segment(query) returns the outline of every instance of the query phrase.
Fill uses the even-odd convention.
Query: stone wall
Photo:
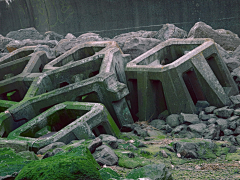
[[[158,30],[166,23],[172,23],[181,28],[187,31],[198,21],[202,21],[210,25],[215,29],[222,28],[230,30],[240,35],[240,8],[239,10],[240,1],[236,0],[227,1],[217,0],[162,0],[158,1],[152,0],[91,0],[21,0],[14,0],[10,1],[0,0],[0,34],[5,35],[10,31],[30,27],[35,27],[39,32],[43,33],[50,30],[64,35],[69,32],[77,36],[83,33],[90,31],[98,33],[102,36],[112,37],[121,33],[140,30]]]

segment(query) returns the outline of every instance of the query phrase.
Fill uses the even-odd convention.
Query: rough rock
[[[145,178],[149,178],[153,180],[160,180],[158,179],[165,180],[172,180],[172,178],[171,174],[167,169],[165,165],[166,164],[150,164],[152,165],[147,165],[143,167],[135,169],[134,169],[127,174],[126,178],[131,179]]]
[[[230,96],[230,100],[231,100],[233,104],[233,108],[236,109],[236,108],[240,108],[240,95],[235,95],[237,96]]]
[[[202,140],[200,141],[184,142],[178,141],[180,142],[175,142],[173,145],[174,150],[182,156],[180,157],[189,158],[197,158],[201,159],[216,158],[215,151],[215,150],[217,146],[210,140]]]
[[[17,40],[15,40],[11,41],[8,45],[7,43],[6,48],[11,51],[8,52],[11,52],[12,48],[14,51],[14,49],[18,49],[25,46],[30,46],[45,45],[49,46],[50,48],[54,48],[57,44],[58,42],[55,40],[36,40],[26,39],[21,41]]]
[[[83,43],[93,41],[103,41],[104,39],[97,34],[93,33],[85,33],[87,34],[83,34],[78,37],[79,38],[73,39],[62,39],[57,45],[54,49],[55,53],[56,51],[56,56],[58,56],[64,53],[72,48],[77,45]]]
[[[34,48],[34,52],[43,51],[45,52],[48,58],[48,59],[52,59],[56,58],[55,52],[50,47],[46,45],[37,45],[35,49]]]
[[[228,121],[226,119],[222,119],[220,118],[216,120],[216,124],[220,126],[220,130],[223,131],[228,128],[229,124],[228,126]]]
[[[231,116],[233,113],[234,109],[228,109],[228,107],[224,107],[216,109],[215,108],[214,113],[215,115],[221,118],[227,118],[231,117]]]
[[[240,135],[236,136],[236,141],[239,146],[240,144]]]
[[[110,166],[117,164],[118,160],[118,158],[112,149],[106,145],[102,145],[98,147],[93,154],[93,156],[97,162],[101,165],[105,165]]]
[[[169,115],[166,119],[166,123],[172,127],[173,128],[174,128],[179,125],[180,125],[179,116],[178,114],[173,114]]]
[[[172,130],[171,134],[174,135],[172,134],[177,134],[181,132],[186,132],[187,126],[185,125],[180,125],[176,127]]]
[[[205,125],[207,124],[201,123],[197,124],[193,124],[188,126],[189,130],[194,133],[200,133],[198,134],[203,135],[204,132],[207,126]]]
[[[10,43],[10,42],[14,40],[15,39],[5,37],[0,34],[0,52],[6,52],[4,53],[10,52],[6,49],[6,45]]]
[[[240,116],[240,108],[234,110],[234,115],[239,116]]]
[[[110,168],[105,167],[99,170],[100,174],[103,179],[103,180],[116,179],[120,179],[121,177],[119,174]]]
[[[197,112],[199,113],[200,112],[210,105],[207,101],[197,101],[196,106],[195,104]]]
[[[216,120],[218,119],[215,118],[211,118],[208,120],[208,124],[215,124]]]
[[[111,135],[103,134],[102,133],[99,137],[102,141],[103,143],[109,145],[111,148],[116,149],[117,149],[118,145],[117,138]]]
[[[194,114],[189,114],[181,113],[179,117],[180,122],[186,124],[195,124],[200,123],[200,121],[198,117],[198,115]]]
[[[219,139],[220,131],[220,126],[218,126],[215,124],[212,124],[208,125],[205,131],[203,136],[204,136],[205,139],[217,140]]]
[[[201,121],[206,121],[210,119],[211,118],[209,114],[205,114],[204,110],[203,112],[202,110],[199,114],[199,119],[203,120]]]
[[[121,132],[130,132],[134,129],[133,128],[132,124],[125,124],[127,125],[123,125],[121,129]]]
[[[133,32],[125,33],[115,36],[112,40],[117,42],[120,48],[122,49],[123,45],[124,47],[125,42],[132,38],[136,37],[149,38],[153,38],[154,36],[157,32],[158,31],[146,31],[140,30],[142,31]]]
[[[203,22],[197,22],[191,29],[189,32],[188,37],[189,38],[210,38],[212,39],[226,50],[234,51],[240,44],[240,39],[231,33],[228,34],[220,33],[216,30],[212,29],[213,28]]]
[[[11,38],[17,40],[31,39],[34,40],[43,40],[44,38],[44,36],[39,33],[34,27],[30,27],[32,28],[21,29],[16,31],[12,31],[7,34],[6,36],[7,38]]]
[[[166,122],[164,120],[156,119],[154,120],[152,120],[149,124],[154,127],[160,130],[162,129],[163,125],[166,125]]]
[[[123,53],[126,54],[130,54],[132,59],[134,59],[142,54],[146,52],[157,45],[163,42],[157,39],[151,38],[133,37],[131,38],[130,38],[126,41],[125,42],[122,48]]]
[[[239,126],[235,129],[234,134],[235,135],[240,135],[240,126]]]
[[[102,141],[101,138],[98,137],[96,138],[89,144],[88,148],[91,153],[93,153],[97,147],[101,146],[102,145]]]
[[[64,152],[48,158],[44,159],[40,161],[34,161],[25,166],[17,176],[16,180],[25,179],[39,179],[39,178],[48,180],[55,179],[63,180],[67,179],[72,180],[76,179],[87,180],[103,180],[98,170],[100,168],[89,151],[86,147],[77,147],[68,152]]]
[[[224,135],[228,136],[233,134],[233,131],[229,129],[226,129],[223,131]]]
[[[65,145],[63,142],[55,142],[53,143],[48,145],[43,148],[41,148],[38,152],[37,150],[37,154],[43,154],[47,152],[48,150],[57,148],[61,147]]]
[[[76,38],[73,34],[69,33],[65,36],[65,39],[76,39]]]
[[[173,24],[164,24],[162,28],[154,35],[154,38],[161,40],[161,41],[165,41],[171,38],[186,38],[187,36],[187,32],[184,30],[177,27]]]
[[[204,110],[206,114],[210,114],[213,113],[214,110],[218,108],[214,106],[208,106],[210,107],[206,107]]]
[[[143,129],[140,127],[135,127],[133,131],[134,133],[135,134],[141,137],[147,137],[148,135],[147,131]]]
[[[49,41],[50,40],[54,40],[59,41],[64,38],[63,36],[53,31],[47,31],[46,33],[45,31],[44,38],[44,39]]]

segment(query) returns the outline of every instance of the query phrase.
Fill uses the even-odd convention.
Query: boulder
[[[164,120],[156,119],[154,120],[152,120],[149,124],[154,127],[160,130],[164,127],[162,126],[167,124],[166,123]]]
[[[109,146],[105,145],[102,145],[98,147],[93,154],[93,156],[97,162],[101,165],[105,165],[109,166],[116,165],[118,162],[118,158],[114,152]]]
[[[6,52],[4,53],[10,52],[6,49],[6,45],[10,43],[10,42],[14,40],[15,39],[5,37],[0,34],[0,52]],[[0,57],[1,59],[1,55]]]
[[[171,38],[186,38],[187,36],[187,32],[184,30],[177,27],[173,24],[164,24],[162,28],[154,35],[154,38],[161,40],[161,41],[165,41]]]
[[[123,45],[124,47],[125,42],[132,38],[136,37],[149,38],[153,38],[154,36],[157,32],[158,31],[149,31],[139,30],[141,31],[133,32],[125,33],[115,36],[112,40],[117,42],[120,48],[122,49]]]
[[[233,134],[233,131],[229,129],[226,129],[223,131],[224,135],[224,136],[228,136]]]
[[[72,48],[77,45],[80,44],[87,42],[94,41],[103,41],[104,39],[97,34],[93,33],[86,33],[81,35],[77,38],[68,39],[64,39],[60,40],[56,47],[54,49],[55,53],[56,51],[56,56],[58,56],[64,53]]]
[[[231,117],[231,116],[233,113],[234,109],[228,109],[228,107],[224,107],[216,109],[215,108],[214,113],[215,115],[221,118],[227,118]]]
[[[61,147],[65,145],[63,142],[55,142],[53,143],[48,145],[43,148],[42,148],[36,152],[38,153],[36,154],[43,154],[50,150],[51,149],[53,149]]]
[[[44,38],[44,36],[39,33],[34,27],[30,27],[32,28],[21,29],[16,31],[12,31],[7,34],[6,36],[7,38],[11,38],[17,40],[21,40],[19,41],[26,39],[39,40],[43,40]]]
[[[165,165],[166,164],[150,164],[152,165],[147,165],[143,167],[134,169],[127,174],[126,178],[131,179],[135,179],[150,178],[152,180],[160,180],[158,179],[165,180],[171,180],[173,179],[170,173]]]
[[[73,149],[68,152],[63,152],[59,153],[54,156],[44,159],[40,161],[33,161],[23,168],[16,178],[16,180],[25,179],[39,179],[39,178],[48,180],[53,179],[65,180],[66,179],[72,180],[76,179],[87,180],[103,180],[98,170],[100,168],[89,151],[86,147],[81,146]]]
[[[198,115],[194,114],[189,114],[181,113],[179,117],[180,122],[186,124],[196,124],[200,123],[200,121],[198,117]]]
[[[179,141],[174,143],[173,146],[174,150],[182,156],[180,157],[188,158],[192,158],[196,159],[197,158],[201,159],[216,158],[216,154],[215,154],[217,146],[218,145],[214,144],[211,140],[201,140],[197,141],[191,140],[189,142],[185,142]]]
[[[219,140],[220,131],[220,127],[214,124],[210,124],[210,126],[209,124],[205,130],[204,134],[203,135],[205,139],[218,140]]]
[[[48,59],[52,59],[56,58],[55,52],[50,47],[46,45],[37,45],[35,49],[34,48],[34,52],[43,51],[45,52],[48,58]]]
[[[103,134],[102,133],[99,137],[102,141],[103,143],[109,145],[111,148],[116,149],[117,149],[118,145],[117,138],[111,135]]]
[[[6,47],[10,53],[11,51],[12,50],[18,49],[25,46],[30,46],[45,45],[50,46],[48,47],[52,48],[56,46],[58,42],[55,40],[36,40],[26,39],[21,41],[17,40],[14,40],[10,42],[10,43],[6,45]]]
[[[240,95],[235,95],[237,96],[230,96],[230,100],[232,101],[233,105],[232,105],[234,109],[239,108],[240,108]],[[240,71],[239,70],[239,72],[240,72]]]
[[[181,132],[185,133],[187,128],[187,126],[185,125],[180,125],[176,127],[172,130],[171,134],[173,134],[171,135],[177,134]]]
[[[76,38],[73,34],[69,33],[65,36],[65,39],[76,39]]]
[[[47,31],[46,33],[45,31],[44,38],[45,40],[49,41],[50,40],[54,40],[59,41],[64,38],[63,36],[53,31]]]
[[[203,22],[197,22],[190,30],[188,34],[188,38],[210,38],[212,39],[222,47],[226,50],[234,51],[240,44],[240,38],[237,37],[231,33],[227,34],[221,33],[220,34],[218,30],[211,29],[213,28]]]
[[[229,127],[228,121],[226,119],[222,119],[220,118],[216,120],[216,124],[219,126],[221,131],[223,131]]]
[[[159,39],[150,38],[134,37],[130,37],[132,38],[128,38],[127,42],[126,40],[122,48],[123,53],[126,54],[130,54],[131,58],[134,59],[142,54],[146,52],[157,45],[161,43],[163,41],[157,40]]]
[[[98,137],[96,138],[89,144],[88,148],[91,153],[94,153],[95,149],[100,146],[102,145],[102,141],[101,138]]]
[[[166,119],[166,123],[172,127],[172,128],[176,128],[175,127],[180,125],[179,116],[178,114],[173,114],[169,115]]]
[[[201,134],[199,135],[203,135],[204,132],[207,126],[207,125],[203,123],[198,123],[200,124],[192,124],[188,126],[188,128],[191,132]]]

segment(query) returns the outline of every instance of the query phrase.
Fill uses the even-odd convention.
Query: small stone
[[[229,129],[226,129],[222,132],[224,132],[224,135],[228,136],[233,134],[233,131]]]
[[[240,135],[240,126],[239,126],[235,129],[234,134],[235,135]]]
[[[180,158],[181,158],[181,154],[179,153],[177,153],[177,157]]]
[[[203,112],[202,110],[199,114],[199,119],[203,120],[201,121],[206,121],[210,119],[210,115],[209,114],[205,114],[204,110]]]
[[[209,124],[215,124],[215,123],[217,119],[215,118],[210,118],[208,121]]]

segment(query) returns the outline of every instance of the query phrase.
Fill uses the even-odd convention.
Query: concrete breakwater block
[[[132,113],[135,119],[139,119],[141,121],[145,121],[157,118],[159,114],[167,110],[171,114],[178,114],[182,112],[187,113],[196,113],[196,106],[197,101],[208,101],[212,106],[221,107],[230,104],[229,96],[238,94],[238,89],[219,53],[214,41],[210,39],[170,39],[160,44],[128,63],[125,70],[127,78],[130,93],[129,98]]]
[[[43,72],[36,77],[29,88],[22,101],[8,109],[8,113],[0,114],[1,123],[0,121],[1,136],[7,135],[12,131],[51,107],[57,104],[67,101],[90,102],[100,102],[106,107],[119,128],[126,124],[134,123],[125,98],[129,93],[128,89],[125,83],[126,81],[124,70],[125,65],[129,60],[129,56],[123,55],[115,42],[108,41],[96,42],[86,43],[75,47],[68,51],[57,59],[51,62],[61,62],[57,67],[50,70],[44,68]],[[52,63],[45,66],[50,68]],[[67,61],[74,57],[74,61]]]
[[[34,78],[39,76],[42,72],[44,66],[50,61],[47,57],[45,52],[39,52],[33,53],[35,46],[28,46],[30,47],[26,47],[18,49],[0,59],[0,101],[3,100],[17,101],[17,102],[21,101],[24,97],[31,83],[33,82]]]
[[[94,138],[99,135],[103,133],[110,134],[118,137],[120,132],[117,126],[105,107],[101,104],[97,103],[73,102],[65,102],[56,105],[32,119],[20,127],[16,129],[9,134],[7,138],[9,140],[16,140],[21,142],[25,142],[28,144],[29,150],[33,150],[36,151],[45,146],[54,142],[62,142],[66,144],[70,143],[73,140],[88,139]]]

